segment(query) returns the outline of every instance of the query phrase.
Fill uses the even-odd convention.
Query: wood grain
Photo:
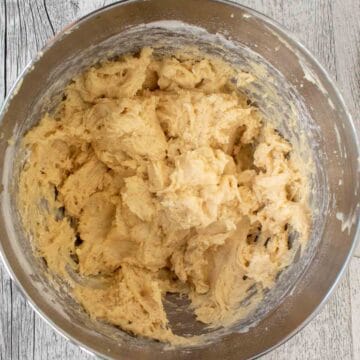
[[[2,265],[0,263],[0,360],[11,359],[11,344],[12,330],[11,326],[12,320],[12,295],[11,282]],[[5,74],[6,65],[5,61],[6,55],[5,51],[7,39],[6,38],[6,25],[7,21],[6,16],[6,3],[2,1],[0,3],[0,55],[0,101],[2,102],[5,96],[6,91]]]
[[[360,0],[239,0],[238,2],[253,8],[270,16],[285,26],[314,53],[338,83],[353,114],[360,114]],[[100,7],[115,2],[112,0],[0,0],[0,99],[4,98],[20,71],[51,36],[72,21]],[[356,360],[360,358],[360,258],[354,258],[349,270],[329,302],[307,327],[285,344],[263,358],[264,360],[299,359],[335,359]],[[82,360],[93,358],[58,335],[31,310],[0,265],[0,360],[31,359],[35,360],[60,359],[75,359]],[[360,118],[354,117],[359,130]],[[360,246],[357,254],[360,257]]]
[[[352,319],[353,348],[354,360],[360,360],[360,258],[354,257],[350,265],[350,269],[351,295]]]
[[[6,55],[5,59],[6,71],[4,79],[5,87],[5,93],[9,90],[19,73],[36,52],[36,44],[35,37],[36,31],[32,30],[35,28],[34,17],[29,15],[29,6],[28,2],[19,3],[14,1],[6,1],[6,38],[5,51]],[[32,359],[34,340],[34,313],[28,304],[21,295],[14,284],[10,282],[10,305],[11,309],[10,320],[8,326],[11,336],[7,345],[11,352],[6,354],[9,350],[7,348],[4,359],[10,358],[19,359]]]
[[[339,71],[337,82],[343,94],[347,104],[353,116],[354,122],[359,136],[360,132],[360,69],[360,1],[342,0],[335,0],[333,6],[333,20],[336,30],[334,34],[336,40],[335,44],[336,58],[337,62],[336,65]],[[360,258],[360,241],[356,250],[355,255]]]

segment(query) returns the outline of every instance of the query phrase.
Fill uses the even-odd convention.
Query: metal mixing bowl
[[[1,173],[3,185],[0,222],[1,236],[0,248],[4,263],[13,279],[37,312],[61,334],[90,352],[104,357],[127,359],[242,359],[251,358],[270,350],[290,337],[305,325],[327,299],[339,280],[351,256],[359,230],[359,146],[352,120],[338,91],[324,70],[306,49],[270,19],[247,8],[224,1],[202,0],[165,0],[139,1],[120,2],[95,12],[75,23],[55,37],[21,75],[6,100],[1,115],[1,134],[3,139],[0,144]],[[25,155],[19,146],[22,135],[40,119],[43,113],[52,109],[59,100],[63,88],[75,74],[104,57],[136,50],[145,45],[155,45],[158,53],[170,52],[182,46],[194,44],[203,51],[220,56],[242,69],[256,74],[255,83],[246,90],[259,107],[296,146],[303,157],[313,158],[314,168],[311,177],[312,192],[311,203],[314,210],[314,221],[312,235],[308,246],[301,257],[287,270],[280,275],[275,288],[268,292],[256,311],[240,322],[226,329],[205,329],[195,322],[184,305],[169,297],[166,302],[172,324],[178,333],[206,333],[206,344],[191,348],[171,348],[153,341],[134,337],[108,325],[92,321],[69,296],[60,281],[55,287],[48,283],[46,265],[33,255],[29,238],[24,234],[16,207],[17,191],[17,180]],[[184,313],[175,311],[178,306],[184,306]],[[264,92],[271,94],[264,100]]]

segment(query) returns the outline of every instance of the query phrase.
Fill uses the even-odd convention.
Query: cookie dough
[[[106,321],[134,334],[176,344],[187,342],[186,338],[173,334],[162,302],[167,293],[180,293],[190,298],[197,320],[214,327],[231,323],[251,309],[255,301],[248,301],[250,292],[260,298],[263,290],[273,286],[278,273],[292,262],[295,251],[308,240],[311,218],[308,203],[307,181],[292,145],[280,135],[240,91],[252,78],[251,74],[240,73],[217,59],[206,57],[153,56],[151,49],[145,48],[138,54],[101,62],[77,77],[66,87],[63,99],[53,114],[48,114],[23,138],[23,144],[29,151],[29,156],[21,173],[19,185],[19,204],[24,226],[33,239],[38,255],[44,258],[50,270],[70,283],[75,296],[92,318]]]

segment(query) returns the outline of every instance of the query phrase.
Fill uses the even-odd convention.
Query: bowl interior
[[[263,352],[293,333],[310,315],[326,296],[338,277],[353,245],[358,214],[358,151],[354,130],[341,98],[321,68],[307,52],[270,21],[247,9],[229,4],[205,0],[200,0],[198,5],[205,10],[201,16],[192,10],[191,1],[156,0],[151,2],[135,1],[117,4],[93,14],[58,36],[39,56],[14,89],[3,113],[1,129],[9,143],[1,142],[0,153],[4,164],[2,171],[4,190],[2,194],[2,237],[1,248],[5,262],[13,276],[32,303],[51,324],[67,337],[104,356],[143,359],[153,358],[155,353],[163,359],[178,357],[214,358],[220,356],[247,358]],[[303,159],[312,161],[311,182],[311,202],[314,213],[312,235],[304,254],[288,269],[280,275],[275,287],[267,293],[264,300],[254,313],[229,328],[208,330],[195,321],[185,302],[174,297],[167,297],[166,305],[174,331],[179,334],[193,334],[206,333],[205,344],[196,348],[169,349],[166,345],[131,336],[111,326],[92,321],[67,294],[66,286],[59,281],[55,287],[48,283],[45,265],[33,256],[29,239],[24,234],[16,207],[17,179],[26,155],[18,146],[25,132],[35,124],[45,112],[52,110],[60,100],[63,87],[78,73],[103,58],[137,51],[145,46],[152,46],[159,55],[195,47],[205,53],[221,57],[238,68],[255,76],[254,83],[243,89],[265,115],[297,149]],[[175,311],[180,307],[182,312]]]

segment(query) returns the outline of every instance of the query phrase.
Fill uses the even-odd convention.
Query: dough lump
[[[232,323],[254,307],[243,303],[254,290],[259,299],[264,290],[273,286],[278,273],[289,265],[300,245],[305,245],[308,238],[311,219],[308,203],[307,181],[292,145],[280,135],[236,87],[243,88],[252,75],[236,71],[218,59],[206,57],[153,56],[151,49],[145,48],[138,54],[101,62],[77,77],[66,87],[63,99],[53,114],[47,114],[22,140],[30,155],[20,175],[19,203],[24,226],[31,235],[38,255],[44,258],[50,270],[70,283],[75,296],[92,318],[106,321],[134,334],[176,344],[186,343],[187,339],[172,332],[163,304],[166,293],[181,293],[189,298],[197,320],[214,327]]]

